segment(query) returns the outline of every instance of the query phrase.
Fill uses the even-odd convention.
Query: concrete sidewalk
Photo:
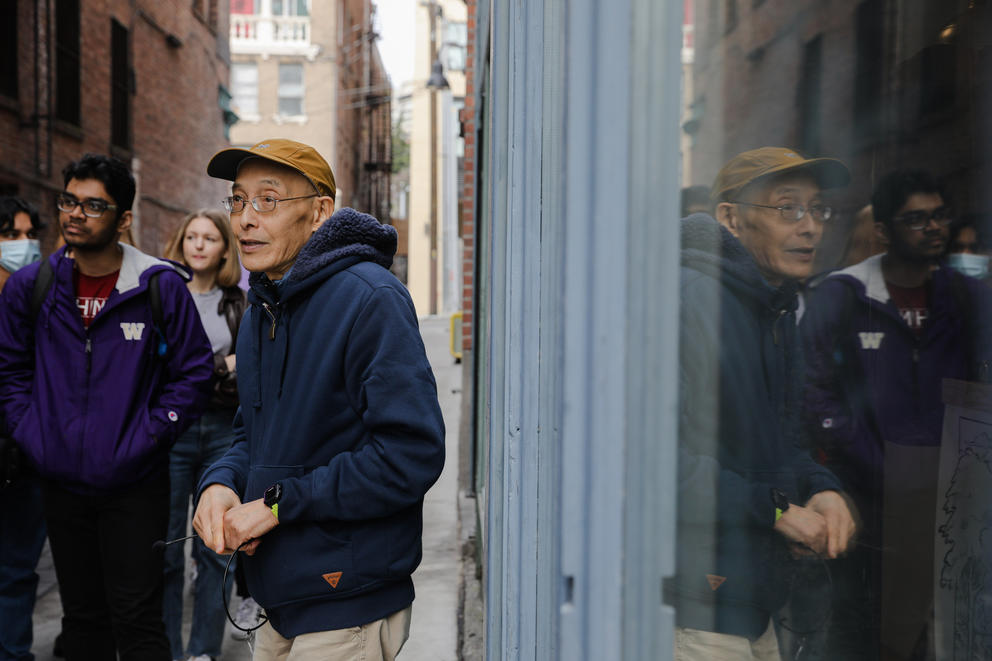
[[[423,561],[414,576],[416,592],[410,636],[400,657],[405,661],[452,661],[456,660],[458,593],[461,560],[458,548],[458,501],[457,482],[459,421],[461,406],[461,367],[455,363],[449,351],[449,323],[447,318],[432,317],[421,320],[421,333],[436,377],[439,399],[446,426],[446,458],[444,471],[425,499],[424,514]],[[61,606],[51,559],[47,545],[38,567],[40,581],[34,617],[34,651],[37,661],[54,661],[53,642],[61,627]],[[225,635],[220,661],[249,661],[252,657],[247,643],[236,641]],[[184,612],[187,635],[192,606],[188,588]],[[231,607],[233,615],[239,599],[234,598]]]

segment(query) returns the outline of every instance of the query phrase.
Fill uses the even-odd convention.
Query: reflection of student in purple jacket
[[[207,410],[179,439],[171,451],[169,464],[171,499],[168,539],[179,539],[187,534],[188,511],[195,486],[205,470],[229,449],[234,439],[232,423],[238,403],[235,368],[235,341],[246,305],[244,292],[237,285],[241,273],[237,245],[227,214],[219,210],[204,209],[188,215],[168,245],[164,256],[188,266],[193,276],[187,287],[192,295],[214,354],[215,389]],[[218,597],[225,570],[225,559],[206,549],[201,539],[192,539],[192,557],[197,567],[192,624],[187,647],[182,644],[182,624],[184,565],[184,544],[172,544],[165,548],[165,589],[164,616],[173,658],[203,661],[219,657],[226,619],[222,600]]]
[[[876,225],[888,242],[888,251],[830,275],[817,287],[801,324],[808,369],[806,404],[809,426],[825,460],[855,500],[864,519],[863,545],[837,574],[833,644],[845,646],[829,652],[841,659],[875,659],[881,646],[887,646],[893,658],[908,658],[918,645],[926,648],[932,596],[937,474],[937,454],[943,425],[942,379],[948,378],[975,380],[986,378],[989,355],[985,318],[992,307],[992,297],[986,286],[939,263],[947,247],[951,214],[947,194],[932,176],[922,171],[898,171],[881,178],[872,199]]]
[[[129,227],[136,183],[124,163],[105,156],[88,155],[64,168],[65,190],[58,195],[59,227],[67,246],[48,258],[55,278],[34,319],[31,314],[31,297],[40,266],[28,266],[11,275],[0,298],[0,403],[7,428],[43,478],[47,524],[63,609],[64,649],[67,659],[98,658],[151,661],[172,659],[162,621],[162,557],[151,546],[166,534],[169,507],[168,452],[175,440],[200,414],[209,395],[212,367],[211,350],[180,268],[117,242],[121,232]],[[156,325],[149,292],[157,290],[161,300],[161,328]]]

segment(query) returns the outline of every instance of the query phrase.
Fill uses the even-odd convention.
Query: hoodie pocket
[[[279,525],[262,537],[254,556],[243,556],[249,591],[261,606],[271,608],[298,601],[343,598],[371,589],[385,577],[356,567],[352,539],[355,527],[362,524],[342,521],[310,522],[303,521]],[[249,474],[245,502],[261,497],[267,487],[281,479],[301,476],[306,472],[302,466],[254,466]]]

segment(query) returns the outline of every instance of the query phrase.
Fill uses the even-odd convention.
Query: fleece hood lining
[[[140,286],[140,276],[149,269],[157,266],[166,267],[175,271],[186,280],[190,279],[188,273],[180,266],[170,261],[157,258],[147,254],[128,244],[118,243],[123,251],[123,258],[116,286],[118,293],[123,294]]]
[[[833,273],[828,277],[847,277],[852,278],[863,284],[866,296],[881,303],[886,303],[891,299],[882,272],[882,260],[884,253],[870,257],[859,263]]]

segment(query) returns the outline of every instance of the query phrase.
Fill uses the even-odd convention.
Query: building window
[[[822,79],[822,35],[818,35],[807,43],[804,49],[801,73],[797,91],[798,123],[799,149],[809,155],[814,155],[820,153],[820,136],[822,105],[821,83]]]
[[[258,69],[256,63],[233,63],[231,67],[231,87],[233,94],[233,108],[243,120],[259,116],[258,101]]]
[[[80,69],[80,7],[79,0],[64,0],[55,4],[55,106],[56,119],[79,126],[81,122],[80,113],[81,78]]]
[[[231,0],[230,5],[230,14],[249,15],[255,15],[255,0]]]
[[[467,26],[465,22],[446,22],[444,28],[444,51],[443,56],[446,69],[450,71],[464,71],[466,64]]]
[[[302,17],[309,16],[308,0],[272,0],[272,14],[275,16],[300,16]]]
[[[304,90],[303,67],[302,63],[281,63],[279,67],[278,98],[278,114],[284,116],[300,116],[304,115],[303,106]]]
[[[111,140],[113,145],[129,150],[131,146],[130,70],[129,35],[127,29],[120,23],[111,18]]]
[[[218,8],[217,6],[218,0],[192,0],[192,7],[194,15],[210,27],[216,29],[218,18]]]
[[[858,6],[856,13],[855,42],[854,113],[854,134],[859,141],[873,141],[880,136],[880,122],[882,97],[881,93],[884,77],[883,64],[884,24],[883,3],[879,0],[866,0]]]
[[[737,3],[736,0],[726,0],[725,8],[726,16],[725,33],[729,34],[731,32],[736,28],[738,21]]]
[[[14,98],[18,97],[18,70],[17,65],[18,61],[17,36],[17,5],[16,1],[5,2],[0,5],[0,94]]]

